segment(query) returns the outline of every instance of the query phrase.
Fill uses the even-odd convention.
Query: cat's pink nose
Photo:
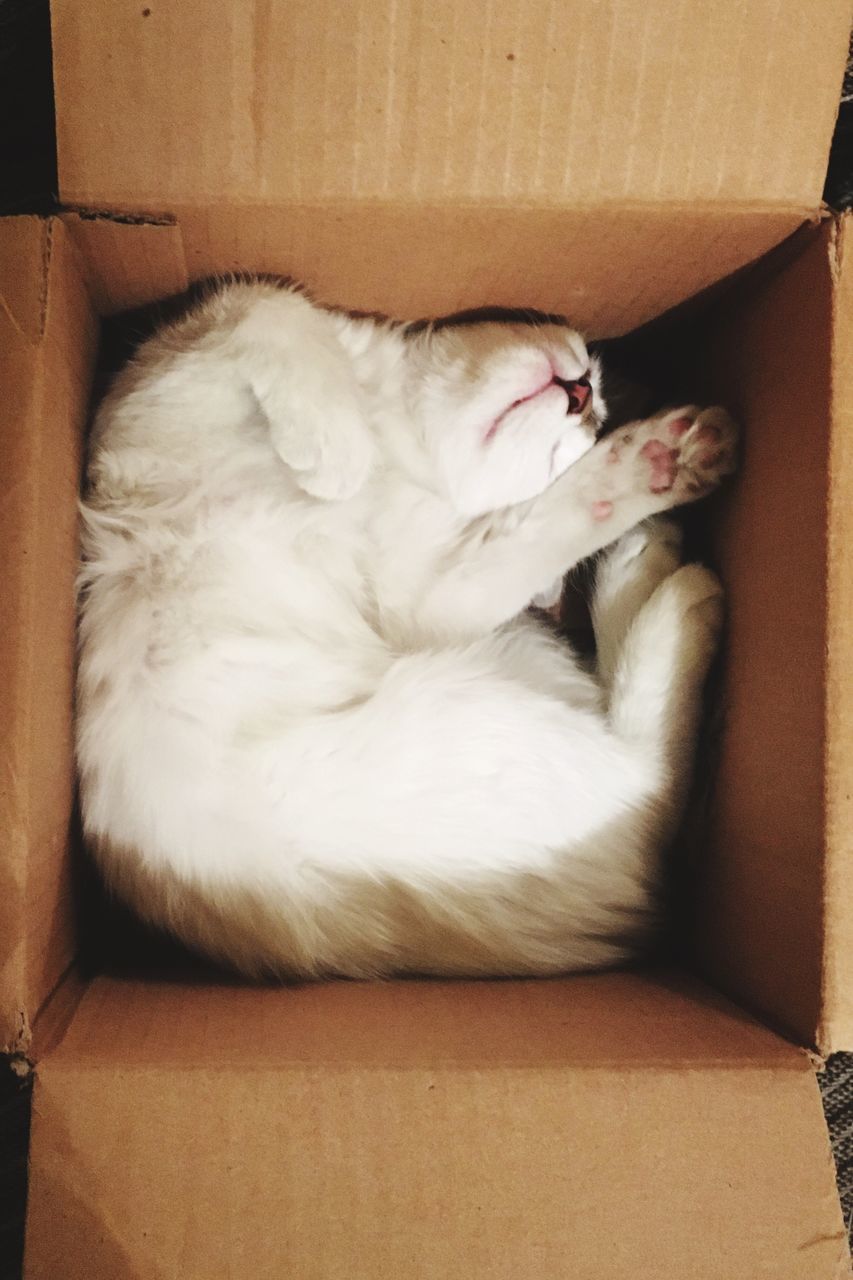
[[[584,377],[568,384],[566,389],[569,397],[569,412],[577,414],[582,413],[591,395],[591,386],[588,379]]]
[[[592,394],[592,388],[588,377],[584,376],[579,379],[571,381],[555,378],[555,382],[566,391],[568,398],[568,412],[572,414],[579,414],[583,412]]]

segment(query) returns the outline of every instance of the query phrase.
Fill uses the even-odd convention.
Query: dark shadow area
[[[27,1191],[27,1160],[30,1120],[31,1077],[18,1075],[7,1061],[0,1059],[0,1280],[17,1280],[21,1272],[23,1248],[23,1228]]]
[[[72,887],[78,931],[78,964],[82,978],[87,980],[102,972],[121,977],[188,983],[240,983],[232,972],[224,970],[211,961],[195,954],[167,932],[143,921],[108,890],[92,860],[85,850],[80,823],[79,808],[75,807],[71,847],[74,851]]]
[[[48,0],[0,0],[0,172],[0,214],[46,214],[55,207],[58,191],[51,53],[50,11]]]

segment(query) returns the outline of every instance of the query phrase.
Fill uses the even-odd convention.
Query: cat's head
[[[599,368],[579,334],[551,318],[531,323],[496,320],[472,320],[465,317],[427,327],[412,335],[408,400],[415,423],[436,470],[439,483],[459,513],[471,517],[519,503],[538,495],[592,446],[605,415]]]

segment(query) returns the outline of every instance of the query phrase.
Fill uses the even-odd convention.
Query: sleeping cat
[[[636,953],[657,921],[660,853],[677,820],[689,773],[701,691],[721,622],[721,588],[710,570],[680,563],[677,530],[655,514],[708,493],[733,466],[735,428],[723,409],[679,408],[595,439],[605,413],[598,368],[578,334],[561,324],[458,323],[408,327],[317,308],[296,289],[234,282],[147,343],[117,379],[97,414],[85,504],[78,696],[78,748],[85,832],[110,884],[143,916],[172,930],[192,946],[255,976],[549,974],[612,964]],[[548,599],[568,569],[605,546],[591,601],[598,655],[595,677],[526,610],[533,598]]]

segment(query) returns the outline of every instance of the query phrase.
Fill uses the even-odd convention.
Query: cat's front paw
[[[724,478],[735,470],[738,431],[734,421],[724,409],[717,406],[700,410],[691,406],[673,411],[635,427],[634,445],[638,467],[645,487],[652,495],[670,495],[672,505],[691,501],[711,492]]]

